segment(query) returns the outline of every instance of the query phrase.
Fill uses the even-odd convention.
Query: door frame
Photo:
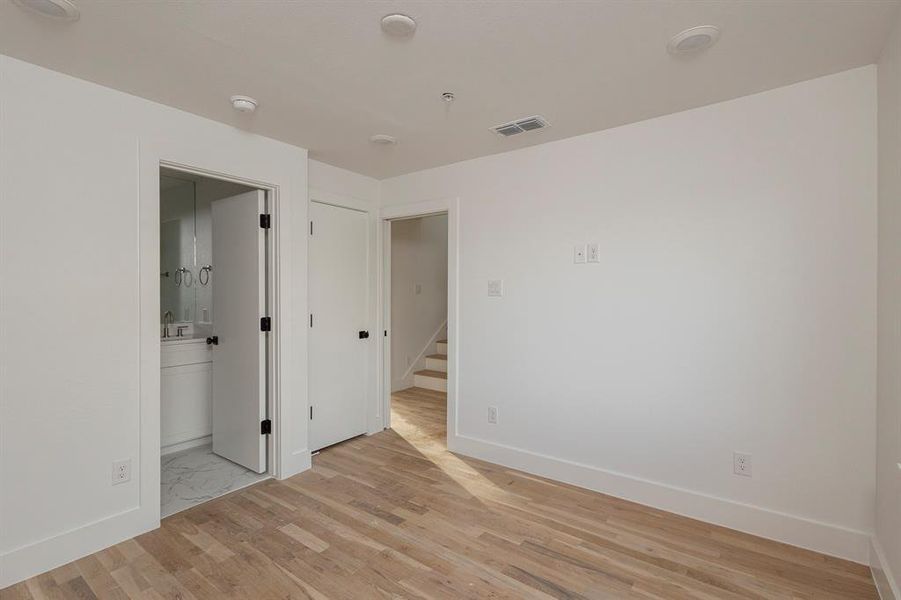
[[[273,223],[267,234],[267,305],[274,324],[267,341],[267,410],[273,425],[267,444],[267,475],[281,479],[309,467],[309,452],[299,453],[288,448],[291,425],[284,399],[291,397],[282,377],[293,345],[289,328],[292,314],[289,283],[283,275],[284,263],[291,258],[291,211],[286,209],[285,204],[296,186],[294,181],[273,183],[191,164],[188,160],[173,160],[171,156],[178,154],[152,144],[145,144],[140,148],[139,185],[139,205],[140,235],[137,244],[140,252],[141,324],[139,332],[141,361],[140,453],[138,473],[140,488],[138,511],[142,530],[159,528],[161,513],[160,497],[161,457],[160,430],[160,378],[159,301],[160,296],[159,265],[160,192],[159,187],[160,167],[239,184],[262,190],[266,193],[266,206]]]
[[[382,429],[391,428],[391,366],[390,362],[391,324],[390,266],[391,262],[391,222],[395,221],[440,214],[448,214],[447,317],[448,367],[447,392],[447,448],[453,452],[458,429],[459,373],[459,349],[460,345],[459,326],[459,197],[452,197],[428,201],[382,207],[378,213],[379,251],[379,331],[388,332],[387,340],[383,335],[382,342],[378,347],[379,378],[378,384],[379,410],[382,416]]]

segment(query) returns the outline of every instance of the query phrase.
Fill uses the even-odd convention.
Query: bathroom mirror
[[[171,173],[164,171],[160,177],[160,316],[162,337],[176,337],[180,325],[185,338],[205,334],[205,326],[211,322],[212,276],[210,200],[197,199],[197,182],[177,173]],[[164,326],[169,323],[168,336]]]

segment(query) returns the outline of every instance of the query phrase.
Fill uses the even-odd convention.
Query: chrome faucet
[[[163,329],[162,338],[169,338],[169,327],[174,321],[174,315],[171,310],[166,310],[163,316]]]

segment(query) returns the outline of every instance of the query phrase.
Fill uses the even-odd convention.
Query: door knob
[[[365,339],[369,338],[369,332],[367,331],[358,331],[359,339]]]
[[[219,340],[218,336],[213,335],[215,336],[207,337],[206,340],[206,344],[209,345],[218,345],[219,341]]]

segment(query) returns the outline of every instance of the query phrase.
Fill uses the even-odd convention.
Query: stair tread
[[[425,357],[427,358],[434,359],[447,360],[447,355],[445,354],[432,354]]]
[[[445,372],[427,369],[414,372],[414,375],[417,375],[442,379],[447,379],[447,373]]]
[[[443,340],[439,340],[435,343],[443,344],[446,344],[447,342],[447,340],[445,339]]]

